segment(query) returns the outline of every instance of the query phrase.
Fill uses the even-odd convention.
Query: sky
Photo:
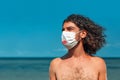
[[[120,1],[118,0],[68,0],[19,0],[0,0],[0,57],[60,57],[66,54],[67,51],[65,47],[62,45],[61,40],[61,35],[62,23],[65,18],[71,14],[80,14],[90,18],[92,20],[96,23],[102,26],[106,29],[105,33],[107,37],[106,38],[107,43],[102,49],[97,52],[97,56],[104,57],[120,57],[120,51],[119,53],[120,47],[120,23],[120,8],[119,10],[120,4],[119,6]]]

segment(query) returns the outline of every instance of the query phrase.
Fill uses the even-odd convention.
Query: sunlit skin
[[[76,40],[80,40],[80,42],[73,48],[69,50],[68,49],[68,53],[64,55],[64,56],[60,58],[56,58],[53,60],[52,60],[50,65],[49,72],[50,80],[107,80],[106,77],[107,77],[106,70],[106,66],[104,60],[98,57],[92,56],[87,54],[84,50],[83,45],[82,38],[85,38],[87,34],[87,32],[83,30],[81,31],[74,23],[70,22],[65,22],[63,25],[62,31],[74,32],[78,33],[76,35]]]

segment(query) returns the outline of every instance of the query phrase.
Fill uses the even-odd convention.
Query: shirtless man
[[[65,19],[63,23],[62,34],[62,42],[64,46],[68,49],[68,53],[62,57],[60,58],[56,58],[51,61],[49,70],[50,80],[107,80],[107,79],[106,65],[103,59],[95,56],[92,54],[95,54],[105,43],[105,34],[104,36],[103,31],[104,29],[100,26],[91,21],[90,19],[80,15],[76,14],[73,14],[69,16]]]

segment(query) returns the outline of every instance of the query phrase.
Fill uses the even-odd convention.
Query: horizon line
[[[50,59],[59,58],[54,56],[52,56],[54,57],[49,56],[51,57],[0,57],[0,59]],[[120,59],[120,57],[102,57],[100,58],[107,59]]]

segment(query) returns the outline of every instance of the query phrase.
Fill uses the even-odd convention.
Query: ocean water
[[[0,61],[0,80],[49,80],[49,75],[48,70],[49,72],[49,67],[50,61],[54,58],[1,58]],[[120,80],[120,58],[104,58],[105,62],[106,60],[107,68],[108,80]]]

